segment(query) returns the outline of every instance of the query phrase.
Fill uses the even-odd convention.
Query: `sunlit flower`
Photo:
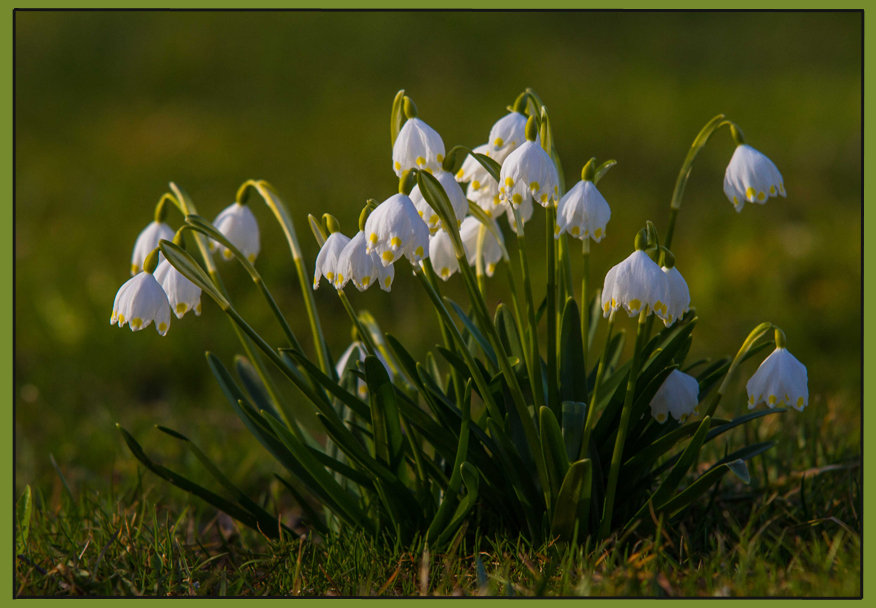
[[[160,240],[173,240],[175,233],[167,224],[163,222],[153,221],[145,228],[141,232],[137,237],[133,251],[131,262],[131,276],[135,275],[143,270],[143,264],[146,258],[159,244]],[[160,260],[164,259],[163,255],[160,255]]]
[[[442,230],[438,232],[430,238],[429,249],[429,256],[434,269],[438,276],[447,281],[455,272],[459,270],[458,262],[451,239],[447,232]]]
[[[419,118],[410,118],[403,125],[398,135],[393,148],[393,167],[396,175],[400,177],[405,170],[414,169],[424,170],[431,173],[439,171],[442,167],[445,151],[443,140],[437,132]]]
[[[157,330],[160,335],[166,335],[170,324],[170,306],[165,291],[151,272],[142,271],[126,282],[118,291],[114,301],[110,324],[118,323],[119,327],[123,327],[127,322],[133,332],[145,328],[154,321]]]
[[[451,173],[442,170],[434,172],[434,176],[442,186],[449,199],[458,224],[464,219],[468,212],[468,202],[464,192]],[[438,215],[428,203],[417,185],[411,190],[410,199],[414,204],[420,216],[428,225],[430,233],[434,234],[443,225]]]
[[[463,221],[460,232],[469,265],[475,266],[477,261],[477,245],[482,224],[477,218],[470,216]],[[488,277],[493,277],[496,265],[503,257],[502,247],[490,230],[484,227],[484,238],[482,250],[485,271]],[[501,232],[497,231],[500,236]]]
[[[636,250],[622,262],[611,269],[606,275],[602,295],[602,304],[605,318],[618,309],[623,309],[632,317],[644,310],[649,314],[653,312],[663,319],[667,314],[667,304],[669,293],[669,288],[666,276],[658,265],[643,250]]]
[[[415,264],[428,255],[429,241],[429,229],[420,217],[414,204],[407,195],[399,193],[394,195],[376,207],[367,219],[364,231],[367,239],[366,252],[376,251],[380,257],[381,263],[385,266],[393,263],[403,255]]]
[[[384,267],[375,251],[368,253],[366,249],[365,231],[360,231],[345,245],[338,258],[334,284],[337,289],[343,289],[350,279],[359,291],[364,291],[377,282],[382,290],[389,292],[394,278],[394,265]]]
[[[516,211],[524,225],[532,218],[534,208],[531,197],[525,197],[516,210]],[[516,220],[514,211],[511,207],[511,205],[505,202],[506,213],[508,222],[510,227],[513,232],[517,233]]]
[[[699,399],[699,383],[695,378],[676,369],[671,372],[655,394],[650,403],[652,415],[656,421],[662,424],[668,419],[668,412],[679,422],[684,422],[688,416],[695,412]]]
[[[525,131],[528,117],[520,112],[512,111],[494,123],[491,129],[488,144],[490,148],[491,156],[501,164],[511,153],[526,142]]]
[[[259,229],[255,216],[248,205],[235,202],[220,213],[213,222],[214,227],[220,232],[253,264],[260,250],[260,244]],[[210,244],[211,250],[218,249],[224,259],[229,261],[233,256],[232,252],[219,243],[212,240]]]
[[[355,362],[363,362],[367,354],[367,350],[363,343],[355,340],[341,356],[336,365],[336,370],[338,377],[343,379],[345,371],[349,369],[358,369]],[[357,378],[357,393],[361,400],[367,399],[369,395],[367,384],[362,380]],[[394,375],[382,354],[378,351],[376,355],[378,359],[383,365],[391,381]]]
[[[173,267],[168,260],[160,262],[154,274],[155,278],[159,283],[164,291],[171,309],[178,318],[182,318],[187,311],[193,310],[198,317],[201,312],[201,304],[200,299],[202,290]]]
[[[769,197],[786,196],[783,179],[774,163],[762,153],[746,144],[739,144],[736,149],[726,170],[724,182],[724,192],[739,213],[746,202],[764,204]]]
[[[466,183],[475,184],[475,189],[479,189],[490,175],[480,162],[473,157],[473,155],[468,154],[465,158],[461,167],[454,178],[460,183]],[[490,157],[492,146],[489,144],[483,144],[473,149],[472,152]]]
[[[788,404],[801,412],[808,404],[808,377],[806,367],[795,358],[786,348],[777,347],[761,364],[746,386],[749,398],[748,407],[752,409],[761,402],[765,402],[770,409],[778,405]]]
[[[500,199],[508,201],[515,206],[519,206],[532,196],[542,207],[558,200],[558,176],[556,168],[551,158],[542,148],[540,144],[534,141],[525,141],[505,159],[501,169],[499,189]]]
[[[555,230],[556,239],[565,233],[582,240],[589,238],[599,243],[606,234],[606,226],[611,216],[610,207],[593,182],[589,180],[581,180],[566,193],[559,202],[557,208],[557,226]]]
[[[682,317],[690,308],[690,293],[686,282],[675,266],[671,268],[662,267],[662,269],[666,276],[669,290],[665,310],[663,317],[664,324],[667,328],[672,325],[674,321]]]
[[[509,207],[508,204],[500,199],[498,184],[492,177],[488,175],[487,180],[484,184],[478,184],[479,188],[474,188],[474,182],[469,183],[467,189],[466,198],[476,204],[490,217],[497,218],[507,211]],[[532,209],[532,203],[528,202],[529,214],[531,217]],[[525,204],[521,204],[522,210]]]
[[[340,270],[339,259],[342,252],[351,239],[338,231],[333,233],[328,236],[318,254],[315,264],[313,290],[318,288],[322,277],[326,278],[330,284],[335,284],[338,280],[343,282],[344,276],[336,276],[344,273]]]

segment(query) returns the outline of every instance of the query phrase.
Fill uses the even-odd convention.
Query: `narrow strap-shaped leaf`
[[[548,470],[551,485],[550,498],[555,501],[569,467],[569,461],[561,431],[555,416],[548,406],[542,406],[539,411],[539,420],[541,435],[542,448]],[[551,510],[555,509],[557,504],[551,504]]]
[[[562,313],[562,321],[560,335],[559,385],[559,396],[562,401],[588,402],[587,390],[585,363],[583,357],[583,344],[581,336],[580,319],[577,304],[573,298],[568,298]]]
[[[460,467],[462,477],[467,493],[460,502],[450,522],[438,538],[435,546],[441,546],[449,542],[476,505],[479,493],[479,477],[477,469],[468,462],[464,462]]]
[[[526,516],[531,532],[538,530],[540,525],[541,514],[544,510],[543,500],[534,483],[530,472],[525,466],[512,443],[495,419],[489,418],[488,423],[489,432],[497,447],[496,454],[503,466],[506,475],[517,495]]]
[[[367,355],[364,364],[366,379],[369,389],[371,405],[371,420],[375,435],[374,444],[379,446],[385,461],[391,470],[395,471],[396,475],[400,480],[404,479],[406,471],[403,456],[404,452],[401,425],[393,386],[382,362],[375,355]]]
[[[498,365],[495,352],[493,348],[475,324],[455,302],[449,298],[445,296],[444,299],[451,307],[466,329],[476,341],[495,369]]]
[[[588,348],[591,348],[598,328],[599,322],[603,315],[603,311],[601,305],[601,289],[597,289],[588,307],[590,317],[590,322],[587,339],[588,341]]]
[[[576,521],[586,530],[588,524],[592,482],[592,462],[588,459],[583,459],[571,465],[562,482],[557,499],[551,526],[551,537],[558,537],[561,542],[567,542],[571,539]]]
[[[403,88],[396,95],[393,101],[391,112],[391,142],[394,147],[394,145],[402,126],[405,121],[405,117],[403,109],[404,105],[403,101],[405,92]]]
[[[636,452],[625,462],[621,471],[621,477],[630,475],[632,470],[642,467],[652,466],[660,457],[671,449],[679,441],[694,434],[700,425],[701,421],[695,421],[683,425],[676,429],[660,437],[646,447]],[[712,429],[728,422],[729,421],[713,418],[710,423]]]
[[[746,446],[728,455],[716,462],[712,468],[726,463],[730,463],[738,460],[745,461],[749,460],[754,457],[761,454],[775,446],[775,441],[767,441]],[[746,484],[749,482],[744,480]]]
[[[695,500],[709,489],[722,478],[725,473],[730,470],[728,464],[723,464],[706,472],[685,489],[663,505],[661,510],[670,516],[674,516],[688,506]],[[654,525],[648,519],[643,522],[645,529],[649,528]]]
[[[573,401],[564,401],[562,404],[562,433],[567,455],[570,462],[577,457],[580,449],[586,416],[587,404]]]
[[[289,492],[298,505],[301,507],[303,514],[302,522],[315,530],[324,538],[328,535],[328,529],[324,523],[305,497],[289,482],[278,474],[273,475],[278,479]]]
[[[329,392],[353,411],[358,416],[368,423],[371,423],[371,414],[368,405],[353,395],[342,388],[338,383],[327,376],[316,366],[307,359],[307,357],[293,349],[287,349],[279,349],[281,353],[287,354],[293,358],[303,368],[306,373]],[[321,412],[323,408],[319,408]]]
[[[230,307],[229,302],[219,291],[208,275],[194,259],[183,249],[170,241],[162,240],[159,245],[162,253],[171,265],[188,279],[210,295],[223,309]]]
[[[523,348],[520,336],[513,316],[507,306],[500,304],[497,308],[494,322],[500,339],[507,353],[521,361],[525,360]]]

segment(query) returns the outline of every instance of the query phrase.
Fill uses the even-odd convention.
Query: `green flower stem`
[[[640,313],[638,322],[636,339],[631,367],[626,392],[611,463],[603,510],[603,517],[598,538],[603,539],[607,537],[611,529],[612,512],[620,467],[622,460],[625,440],[635,393],[636,383],[640,367],[640,361],[647,316],[647,308]]]
[[[587,457],[590,437],[596,416],[595,411],[599,396],[598,392],[603,379],[606,365],[606,355],[611,341],[615,317],[615,311],[612,311],[608,320],[605,346],[599,361],[595,382],[591,396],[584,428],[581,446],[579,450],[578,461]]]
[[[453,331],[456,327],[448,315],[445,317],[440,309],[437,312],[441,334],[446,348],[455,354],[459,354],[453,336]],[[430,258],[425,258],[422,262],[423,277],[437,296],[443,307],[443,302],[438,284],[438,280]],[[462,400],[464,396],[459,374],[455,367],[451,365],[450,370],[457,404],[462,404]],[[468,351],[467,345],[463,344],[459,347],[464,351]],[[417,268],[414,264],[415,274]]]
[[[574,297],[570,254],[569,247],[569,242],[567,238],[560,238],[558,241],[558,260],[560,267],[559,274],[560,280],[558,284],[559,294],[557,301],[564,302],[570,297]],[[587,306],[585,301],[584,306]]]
[[[479,289],[483,298],[486,299],[486,281],[484,265],[483,251],[485,238],[487,230],[483,224],[480,224],[479,229],[476,248],[476,269],[477,281]]]
[[[541,364],[537,333],[536,310],[534,305],[530,275],[526,251],[524,225],[517,208],[511,205],[512,210],[514,214],[524,287],[524,292],[526,300],[528,325],[526,333],[529,343],[529,359],[528,366],[532,393],[536,412],[544,403]]]
[[[665,240],[665,245],[668,249],[671,244],[674,231],[675,224],[678,213],[678,208],[670,208],[669,221],[666,235]]]
[[[345,293],[343,289],[336,289],[337,293],[344,306],[346,311],[350,318],[362,342],[364,343],[369,354],[376,355],[376,349],[369,332],[365,329]]]
[[[557,322],[556,299],[557,294],[556,275],[556,247],[557,241],[554,234],[556,222],[556,211],[552,203],[546,209],[546,244],[547,266],[547,305],[546,309],[547,323],[547,372],[548,406],[558,419],[562,418],[559,400],[557,370]]]
[[[511,294],[513,311],[518,333],[522,340],[526,339],[522,323],[522,319],[519,306],[519,299],[516,284],[510,259],[505,259],[504,264],[506,272],[506,276]]]
[[[708,407],[705,415],[713,417],[718,405],[731,381],[733,374],[745,356],[757,340],[764,334],[770,330],[777,327],[769,322],[764,322],[753,329],[742,345],[731,364],[722,383]]]
[[[590,315],[589,304],[589,285],[590,263],[590,237],[585,237],[582,243],[582,259],[583,263],[582,278],[582,292],[581,299],[582,303],[581,314],[581,329],[583,352],[583,359],[585,370],[585,389],[587,380],[586,375],[587,363],[589,352],[589,342],[588,338],[589,332]]]

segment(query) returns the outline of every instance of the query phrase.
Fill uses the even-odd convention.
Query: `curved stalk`
[[[526,301],[528,326],[526,334],[529,342],[529,350],[528,363],[531,388],[536,412],[544,403],[544,398],[539,349],[537,333],[536,310],[534,304],[525,241],[524,224],[517,209],[512,204],[511,209],[514,214],[524,287],[524,293]]]
[[[561,420],[562,416],[559,401],[557,371],[557,321],[556,298],[557,293],[556,276],[556,251],[557,239],[555,239],[556,211],[552,203],[546,209],[546,244],[547,266],[547,293],[546,298],[547,304],[545,313],[547,317],[547,387],[548,395],[547,404],[557,418]]]
[[[445,318],[440,310],[437,310],[439,325],[445,347],[454,354],[458,354],[457,348],[453,338],[451,325],[455,330],[455,326],[449,316]],[[424,277],[436,294],[439,299],[443,302],[438,285],[437,278],[430,258],[425,258],[422,262],[422,269],[424,273]],[[454,387],[454,393],[458,404],[462,404],[463,394],[462,387],[460,383],[460,377],[457,369],[451,365],[450,371]],[[467,346],[464,345],[460,347],[467,352]]]
[[[364,343],[369,354],[376,356],[377,351],[369,333],[364,327],[346,295],[343,289],[336,289],[337,293],[345,308],[362,342]]]
[[[587,457],[590,437],[596,416],[595,411],[599,396],[598,391],[603,379],[606,365],[606,354],[611,341],[616,311],[612,311],[609,318],[608,323],[605,346],[602,352],[600,359],[594,386],[591,395],[584,428],[581,446],[579,450],[578,461]]]
[[[745,356],[757,340],[765,333],[777,327],[769,322],[764,322],[753,329],[742,345],[732,362],[727,372],[723,381],[708,408],[705,415],[709,416],[713,416],[716,409],[731,381],[731,377]]]

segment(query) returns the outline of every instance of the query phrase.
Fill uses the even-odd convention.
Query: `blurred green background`
[[[114,293],[127,278],[132,244],[172,179],[189,191],[202,215],[214,218],[248,177],[271,180],[290,206],[310,270],[317,252],[305,216],[333,212],[350,235],[366,198],[384,199],[395,191],[388,126],[391,101],[401,87],[416,100],[422,118],[440,132],[447,146],[484,144],[491,126],[526,86],[532,86],[547,104],[570,187],[588,157],[619,160],[599,186],[613,210],[607,239],[592,249],[593,283],[631,251],[634,234],[649,218],[665,231],[670,197],[679,166],[699,128],[721,111],[741,126],[749,143],[769,156],[783,174],[789,197],[735,212],[722,193],[723,172],[733,150],[727,130],[718,132],[694,165],[672,246],[700,317],[690,360],[735,353],[752,326],[769,319],[785,328],[791,350],[809,369],[811,404],[807,412],[777,417],[761,428],[793,449],[805,443],[805,425],[829,427],[850,454],[858,453],[861,381],[861,14],[812,13],[56,13],[18,12],[16,20],[16,483],[58,488],[48,454],[53,454],[73,486],[100,488],[135,476],[136,464],[113,425],[120,421],[154,455],[178,468],[193,466],[175,442],[150,428],[159,423],[186,433],[220,462],[236,482],[261,483],[276,466],[234,416],[210,375],[202,353],[209,348],[229,363],[240,347],[224,315],[205,295],[203,316],[175,320],[164,339],[151,328],[135,334],[108,325]],[[401,261],[392,293],[350,291],[355,307],[368,309],[418,357],[440,340],[434,312]],[[253,204],[263,233],[258,266],[306,349],[313,350],[298,284],[283,235],[265,206]],[[220,262],[224,278],[242,315],[274,344],[280,344],[280,330],[240,266]],[[331,349],[338,356],[350,341],[349,322],[337,297],[325,285],[315,295]],[[544,219],[539,208],[528,229],[537,300],[543,298]],[[744,383],[757,365],[750,362],[722,407],[742,411]],[[445,294],[466,303],[458,275],[445,286]],[[490,282],[491,305],[507,297],[503,280]],[[176,228],[182,219],[172,210],[168,221]]]

